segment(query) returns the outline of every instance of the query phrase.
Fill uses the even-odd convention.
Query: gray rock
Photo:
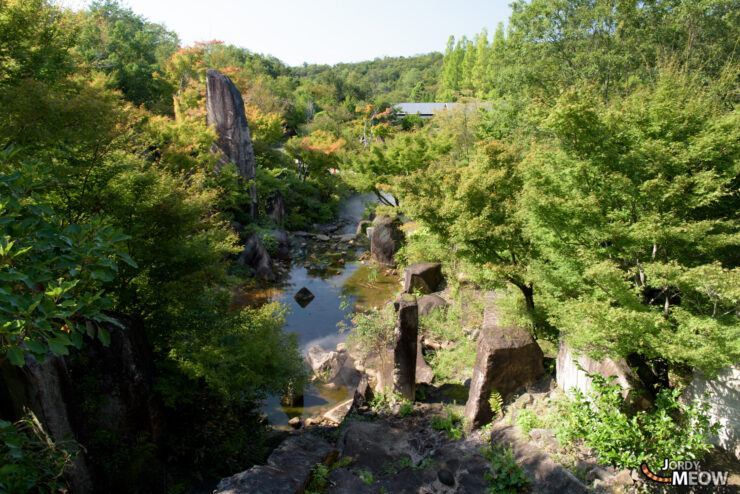
[[[245,471],[224,479],[219,482],[214,494],[265,494],[301,492],[310,476],[312,467],[317,463],[327,462],[330,457],[336,454],[331,445],[323,439],[312,434],[305,434],[289,437],[276,449],[271,453],[266,465],[257,465]]]
[[[282,228],[285,214],[285,202],[283,196],[280,191],[276,191],[274,195],[269,199],[266,208],[267,216],[278,226]]]
[[[323,349],[317,344],[309,349],[307,357],[309,363],[315,375],[324,382],[329,382],[335,379],[341,370],[348,357],[346,352],[327,351]]]
[[[438,478],[440,482],[448,486],[453,487],[455,484],[455,479],[453,475],[449,470],[445,469],[438,470]]]
[[[435,291],[444,280],[442,273],[442,263],[420,262],[411,265],[405,268],[404,273],[405,277],[404,282],[404,293],[411,293],[414,291],[419,291],[423,294],[428,294]]]
[[[432,294],[422,296],[418,300],[419,312],[419,316],[422,317],[428,315],[434,311],[440,309],[446,308],[448,304],[443,298],[437,295]]]
[[[323,234],[318,234],[314,237],[319,241],[329,241],[330,239],[331,238],[327,235]]]
[[[369,240],[372,240],[372,236],[374,231],[374,227],[371,226],[366,228],[366,233]]]
[[[502,327],[498,325],[498,317],[489,313],[497,311],[495,292],[489,292],[486,297],[486,305],[483,326],[478,344],[475,364],[468,401],[465,408],[465,414],[469,428],[478,428],[490,422],[493,416],[488,400],[492,389],[496,389],[505,401],[515,391],[536,381],[544,372],[542,351],[526,329],[519,327]]]
[[[635,384],[639,381],[637,377],[624,359],[613,360],[607,357],[600,362],[582,355],[576,355],[574,351],[569,348],[563,339],[561,339],[557,360],[556,374],[558,387],[566,392],[574,387],[587,395],[591,390],[591,379],[586,374],[598,374],[604,377],[615,377],[614,382],[620,384],[624,390],[623,395],[627,400],[632,402],[642,409],[647,408],[650,404],[642,402],[644,395],[636,392]],[[578,369],[579,364],[584,370]]]
[[[434,374],[433,370],[426,362],[423,357],[422,348],[422,343],[420,337],[417,343],[417,349],[416,364],[415,377],[416,383],[427,384],[431,384],[434,378]]]
[[[250,198],[250,211],[252,218],[256,218],[258,209],[256,185],[256,163],[252,141],[245,113],[244,104],[241,94],[228,77],[214,70],[208,70],[206,76],[206,117],[207,125],[214,128],[218,137],[215,146],[222,154],[219,164],[219,169],[229,163],[234,163],[239,175],[247,181],[253,181],[249,188]]]
[[[294,298],[298,304],[302,307],[306,307],[315,297],[311,291],[304,287],[302,287],[294,296]]]
[[[324,418],[336,424],[340,424],[349,411],[353,403],[353,399],[349,399],[332,408],[324,414]]]
[[[358,224],[356,231],[356,235],[360,235],[364,234],[369,226],[372,225],[372,222],[367,220],[361,220]]]
[[[371,258],[380,264],[384,265],[395,266],[394,255],[402,245],[405,237],[400,228],[402,224],[399,218],[395,218],[382,217],[377,219],[374,225],[371,240]]]
[[[403,398],[413,401],[415,397],[416,369],[417,364],[418,318],[418,305],[414,296],[406,294],[402,296],[400,303],[396,325],[394,331],[392,347],[393,351],[393,390],[401,394]]]
[[[558,447],[558,442],[553,431],[551,429],[535,428],[530,431],[530,438],[539,445],[545,449],[549,451],[555,451]]]
[[[255,272],[255,276],[266,281],[274,281],[276,278],[273,268],[272,260],[264,245],[259,237],[256,233],[252,233],[246,240],[244,249],[237,259],[238,264],[253,266]]]
[[[494,447],[502,447],[511,448],[516,461],[524,470],[526,475],[531,481],[531,492],[541,494],[587,494],[588,490],[576,477],[563,467],[554,462],[549,456],[538,450],[536,446],[520,439],[515,427],[499,423],[491,429],[491,441]]]
[[[271,233],[275,240],[277,244],[277,248],[275,254],[275,258],[280,259],[286,260],[290,259],[291,255],[290,247],[291,245],[289,237],[287,233],[283,230],[272,230]]]

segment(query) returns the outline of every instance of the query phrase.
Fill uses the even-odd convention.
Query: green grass
[[[463,417],[454,410],[454,406],[448,406],[445,409],[445,417],[441,417],[437,416],[432,418],[431,425],[434,429],[445,431],[449,439],[460,439],[464,436],[463,425]]]

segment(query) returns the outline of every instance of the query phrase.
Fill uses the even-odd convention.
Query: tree
[[[100,70],[109,76],[111,86],[121,91],[126,99],[137,105],[145,104],[149,108],[164,113],[169,113],[169,99],[174,89],[162,79],[153,77],[163,62],[168,59],[178,46],[178,39],[175,33],[166,30],[164,26],[149,22],[129,9],[123,7],[115,0],[99,0],[92,3],[82,22],[80,33],[76,46],[86,63],[96,70]]]
[[[551,319],[569,343],[595,357],[628,357],[632,363],[651,362],[664,370],[669,365],[689,365],[711,373],[740,359],[740,276],[738,196],[740,152],[740,113],[726,110],[726,93],[719,82],[706,86],[685,67],[662,67],[656,85],[647,84],[626,98],[607,104],[599,103],[599,88],[567,91],[559,100],[546,121],[557,140],[540,142],[525,160],[525,175],[521,214],[528,234],[541,253],[531,266]]]
[[[45,360],[48,350],[57,355],[67,355],[69,346],[81,347],[84,334],[99,338],[106,346],[109,341],[108,331],[98,323],[118,323],[103,311],[112,307],[112,301],[102,285],[116,276],[119,259],[135,267],[135,263],[124,251],[124,241],[129,238],[96,216],[81,224],[66,223],[46,204],[34,195],[41,185],[38,178],[45,172],[26,162],[22,171],[0,175],[0,280],[4,284],[0,289],[0,304],[4,308],[0,316],[0,353],[16,366],[24,366],[24,354],[28,354],[41,361]]]

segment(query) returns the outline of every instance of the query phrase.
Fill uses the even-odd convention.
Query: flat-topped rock
[[[435,294],[429,294],[418,298],[419,313],[419,317],[427,316],[436,310],[446,308],[448,304],[445,299]]]
[[[333,447],[326,441],[320,437],[308,433],[302,435],[288,437],[269,457],[266,465],[258,465],[238,474],[222,479],[213,494],[259,494],[292,493],[302,492],[309,480],[313,464],[326,462],[335,453]]]
[[[442,264],[433,262],[421,262],[410,265],[404,269],[404,293],[411,293],[417,291],[426,294],[436,291],[444,279],[442,273]]]
[[[500,327],[495,296],[487,295],[484,321],[478,341],[476,358],[469,396],[465,409],[468,428],[478,428],[490,422],[493,416],[488,400],[493,389],[499,392],[504,400],[515,391],[534,382],[544,373],[543,354],[539,346],[526,329],[514,326]]]

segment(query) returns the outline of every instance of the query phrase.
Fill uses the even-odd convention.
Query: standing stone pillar
[[[418,331],[418,304],[415,296],[404,294],[400,298],[396,325],[394,329],[393,348],[394,367],[392,375],[393,391],[401,394],[404,399],[414,401],[415,397],[416,367]]]
[[[219,162],[219,168],[231,162],[236,166],[238,175],[251,184],[249,188],[250,198],[250,213],[253,219],[257,218],[258,204],[256,185],[256,160],[247,120],[242,96],[231,80],[225,75],[213,70],[208,70],[206,85],[206,112],[207,125],[214,128],[218,137],[215,147],[223,154],[224,159]]]

